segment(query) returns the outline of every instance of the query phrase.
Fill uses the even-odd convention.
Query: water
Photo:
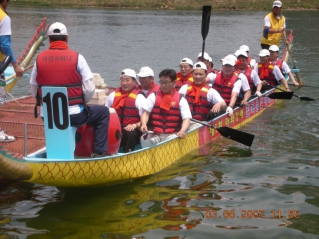
[[[319,141],[318,102],[300,102],[296,97],[289,101],[279,102],[241,129],[256,135],[253,146],[249,149],[232,141],[222,138],[190,154],[160,173],[128,183],[110,187],[79,189],[68,189],[22,183],[17,183],[0,191],[0,237],[9,238],[166,238],[170,239],[189,238],[319,238],[319,188],[318,171]],[[83,54],[94,72],[100,73],[109,86],[117,86],[120,72],[127,67],[138,71],[140,67],[147,65],[153,68],[156,75],[161,70],[168,67],[178,70],[179,61],[186,56],[194,60],[202,49],[201,24],[201,12],[169,11],[121,11],[86,9],[21,9],[8,7],[12,17],[14,50],[17,56],[21,53],[44,15],[50,22],[60,21],[66,24],[70,37],[69,46]],[[256,58],[260,49],[261,19],[267,12],[213,12],[205,49],[213,58],[216,69],[221,67],[219,60],[228,53],[233,53],[242,44],[248,44],[252,56]],[[318,100],[318,39],[318,12],[285,12],[288,29],[294,29],[294,45],[292,52],[297,65],[302,71],[299,76],[310,86],[294,91],[297,95],[310,97]],[[16,97],[30,93],[28,81],[24,79],[11,92]]]

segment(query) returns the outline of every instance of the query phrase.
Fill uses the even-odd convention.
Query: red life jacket
[[[210,88],[208,85],[206,85],[201,89],[200,96],[200,104],[194,104],[195,97],[189,95],[190,90],[194,87],[190,86],[189,86],[187,90],[186,95],[185,97],[189,105],[193,118],[202,121],[206,121],[206,119],[207,115],[212,107],[211,108],[210,103],[207,99],[207,95]]]
[[[191,85],[193,82],[193,75],[192,73],[186,77],[183,77],[180,72],[177,73],[177,77],[175,83],[175,88],[178,92],[179,90],[182,86],[186,84]]]
[[[84,98],[82,88],[82,78],[77,69],[78,57],[78,53],[74,51],[67,49],[66,43],[60,42],[52,42],[56,45],[61,44],[62,47],[58,49],[49,49],[39,53],[36,61],[37,69],[37,75],[36,80],[38,84],[38,97],[42,98],[42,93],[41,86],[60,86],[67,87],[69,105],[84,104]]]
[[[251,77],[251,73],[253,69],[254,68],[248,67],[246,67],[246,69],[244,73],[243,73],[246,77],[248,81],[251,91],[254,92],[256,91],[256,86],[255,86],[253,81]]]
[[[229,105],[233,88],[236,81],[240,79],[238,78],[239,72],[235,71],[234,71],[232,77],[228,79],[224,80],[222,77],[222,72],[218,73],[212,87],[213,88],[220,93],[221,97],[225,100],[226,104]]]
[[[127,126],[129,124],[134,124],[140,122],[139,110],[136,107],[136,103],[135,105],[136,99],[138,94],[140,94],[139,90],[135,89],[133,89],[125,100],[125,104],[122,108],[116,109],[116,111],[119,117],[122,128]],[[121,90],[121,88],[116,88],[115,91],[114,100],[122,95]]]
[[[148,124],[148,128],[156,133],[162,133],[169,134],[177,132],[181,129],[182,123],[181,113],[179,107],[179,103],[182,96],[176,90],[175,92],[172,96],[172,103],[169,111],[160,108],[160,105],[162,101],[163,97],[163,92],[160,90],[155,93],[156,97],[154,106],[151,112]]]
[[[263,79],[261,77],[261,80],[265,80],[267,83],[273,86],[274,86],[278,85],[278,81],[276,79],[274,74],[273,73],[274,66],[273,64],[269,64],[268,69],[268,77],[263,78]],[[258,65],[258,73],[259,77],[261,75],[262,63],[259,62]],[[269,89],[272,87],[264,87],[263,85],[263,89]]]
[[[248,57],[247,60],[249,66],[251,67],[250,63],[252,59],[251,57]]]
[[[160,89],[160,86],[154,83],[152,87],[147,94],[144,93],[142,88],[139,84],[137,87],[137,88],[140,92],[142,94],[145,96],[146,99],[151,93],[156,92]]]
[[[277,66],[283,74],[283,69],[282,68],[283,64],[283,60],[282,59],[278,59],[276,63],[272,62],[270,63],[273,65],[277,65]]]

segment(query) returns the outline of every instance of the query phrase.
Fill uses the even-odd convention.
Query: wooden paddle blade
[[[201,32],[203,40],[205,40],[207,36],[209,31],[209,27],[211,11],[211,6],[203,6],[202,19],[202,27]]]
[[[293,95],[293,92],[274,92],[276,93],[272,93],[266,96],[272,99],[291,99]]]
[[[255,136],[251,134],[237,130],[232,128],[226,127],[218,127],[220,128],[215,128],[221,135],[225,137],[238,142],[247,146],[251,147],[252,144]]]

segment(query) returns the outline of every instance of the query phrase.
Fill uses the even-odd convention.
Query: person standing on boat
[[[20,77],[24,74],[16,59],[13,53],[13,51],[11,45],[11,33],[12,35],[11,26],[11,19],[8,15],[6,11],[7,6],[8,8],[9,0],[0,0],[0,62],[4,61],[5,56],[9,56],[10,55],[12,57],[11,62],[12,65],[16,74],[16,76]],[[0,103],[1,103],[5,102],[6,98],[6,87],[5,76],[4,72],[2,72],[0,78]],[[11,142],[15,140],[15,137],[5,134],[3,130],[1,128],[0,130],[0,142]]]
[[[37,102],[40,102],[42,95],[41,86],[64,86],[68,88],[69,110],[70,120],[72,126],[80,126],[86,124],[93,124],[95,133],[94,146],[94,153],[90,156],[95,157],[109,156],[107,152],[108,146],[108,132],[110,113],[108,108],[99,105],[91,106],[86,106],[86,104],[92,97],[95,90],[95,86],[93,80],[93,75],[84,57],[77,52],[70,50],[68,46],[68,35],[66,26],[62,23],[56,22],[50,26],[47,33],[50,44],[49,49],[39,53],[33,68],[30,78],[31,90],[31,94],[37,98]],[[43,115],[42,106],[39,114]]]
[[[137,84],[137,87],[142,93],[145,97],[146,99],[152,92],[156,91],[155,92],[159,89],[159,85],[157,85],[154,81],[154,72],[150,67],[146,66],[141,68],[139,73],[136,75],[139,77],[138,80],[140,84]]]
[[[142,134],[139,128],[141,124],[140,121],[143,111],[142,105],[146,100],[143,94],[136,88],[137,84],[136,75],[135,71],[131,69],[124,69],[120,75],[120,87],[115,89],[107,98],[105,106],[114,108],[118,114],[122,128],[122,134],[121,145],[125,153],[127,152],[134,151],[134,147],[140,143],[140,138]]]
[[[237,50],[235,54],[237,57],[236,68],[237,70],[245,75],[247,79],[251,90],[251,94],[254,95],[258,95],[256,96],[261,97],[262,95],[260,91],[261,91],[262,85],[261,81],[256,71],[253,70],[248,64],[248,56],[245,50]]]
[[[255,63],[256,65],[256,60],[250,57],[249,51],[249,47],[247,45],[243,45],[241,46],[240,46],[239,50],[244,50],[247,54],[247,58],[248,56],[247,62],[249,67],[254,68]]]
[[[286,36],[286,27],[285,18],[281,13],[282,6],[282,2],[278,0],[277,0],[273,2],[272,11],[271,13],[267,14],[264,18],[264,24],[263,33],[261,41],[261,48],[264,49],[269,49],[270,45],[275,45],[279,46],[282,34],[284,35],[284,39],[287,39]],[[285,40],[284,44],[288,45],[288,42]]]
[[[181,138],[185,138],[187,130],[190,124],[190,120],[192,117],[187,101],[174,87],[176,79],[176,72],[172,69],[165,69],[159,73],[160,90],[150,95],[143,106],[144,111],[141,120],[141,126],[140,130],[144,133],[148,133],[150,129],[153,133],[149,134],[147,138],[141,138],[142,147],[150,146],[176,135]]]
[[[259,63],[255,65],[254,70],[259,73],[258,74],[260,78],[262,81],[262,86],[263,84],[262,90],[266,90],[270,89],[278,85],[281,80],[282,85],[283,84],[287,91],[290,91],[288,84],[281,72],[278,66],[271,64],[270,59],[269,61],[270,55],[270,51],[266,49],[262,49],[259,54],[260,58],[260,62]],[[272,87],[268,86],[268,84],[272,86],[274,86]]]
[[[278,59],[279,53],[279,47],[276,45],[271,45],[269,49],[270,55],[270,62],[273,64],[278,66],[282,73],[283,74],[288,74],[289,77],[292,81],[295,86],[299,86],[299,84],[295,79],[292,73],[290,68],[287,63],[283,60],[282,59]]]
[[[236,71],[235,67],[237,58],[233,55],[228,55],[222,59],[222,71],[215,75],[210,75],[213,77],[208,77],[210,82],[212,86],[222,97],[225,101],[228,107],[227,107],[226,111],[231,117],[233,113],[233,109],[236,105],[237,101],[239,101],[241,92],[243,92],[243,98],[240,103],[237,104],[247,105],[249,99],[251,95],[251,90],[249,86],[248,81],[245,75],[237,71]]]
[[[227,106],[224,100],[216,90],[207,85],[206,81],[207,75],[207,69],[206,65],[202,62],[196,62],[193,68],[193,74],[194,82],[191,84],[182,86],[179,93],[185,97],[189,105],[192,114],[192,118],[202,121],[207,121],[207,117],[211,115],[217,116],[220,112],[226,110]]]
[[[191,84],[193,81],[192,68],[193,70],[193,62],[191,59],[187,58],[183,58],[180,63],[180,72],[177,72],[177,76],[175,84],[175,89],[178,91],[183,85],[187,84]]]

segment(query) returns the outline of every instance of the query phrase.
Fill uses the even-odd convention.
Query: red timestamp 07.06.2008
[[[213,210],[206,210],[205,213],[205,218],[208,219],[216,219],[220,218],[227,219],[233,219],[238,218],[245,219],[249,219],[266,218],[265,214],[266,212],[265,210],[251,210],[243,209],[237,210],[233,209],[227,210],[217,210],[211,209]],[[299,210],[271,210],[267,212],[271,215],[267,216],[267,218],[275,218],[279,219],[284,217],[292,219],[294,218],[298,219],[300,217]]]

